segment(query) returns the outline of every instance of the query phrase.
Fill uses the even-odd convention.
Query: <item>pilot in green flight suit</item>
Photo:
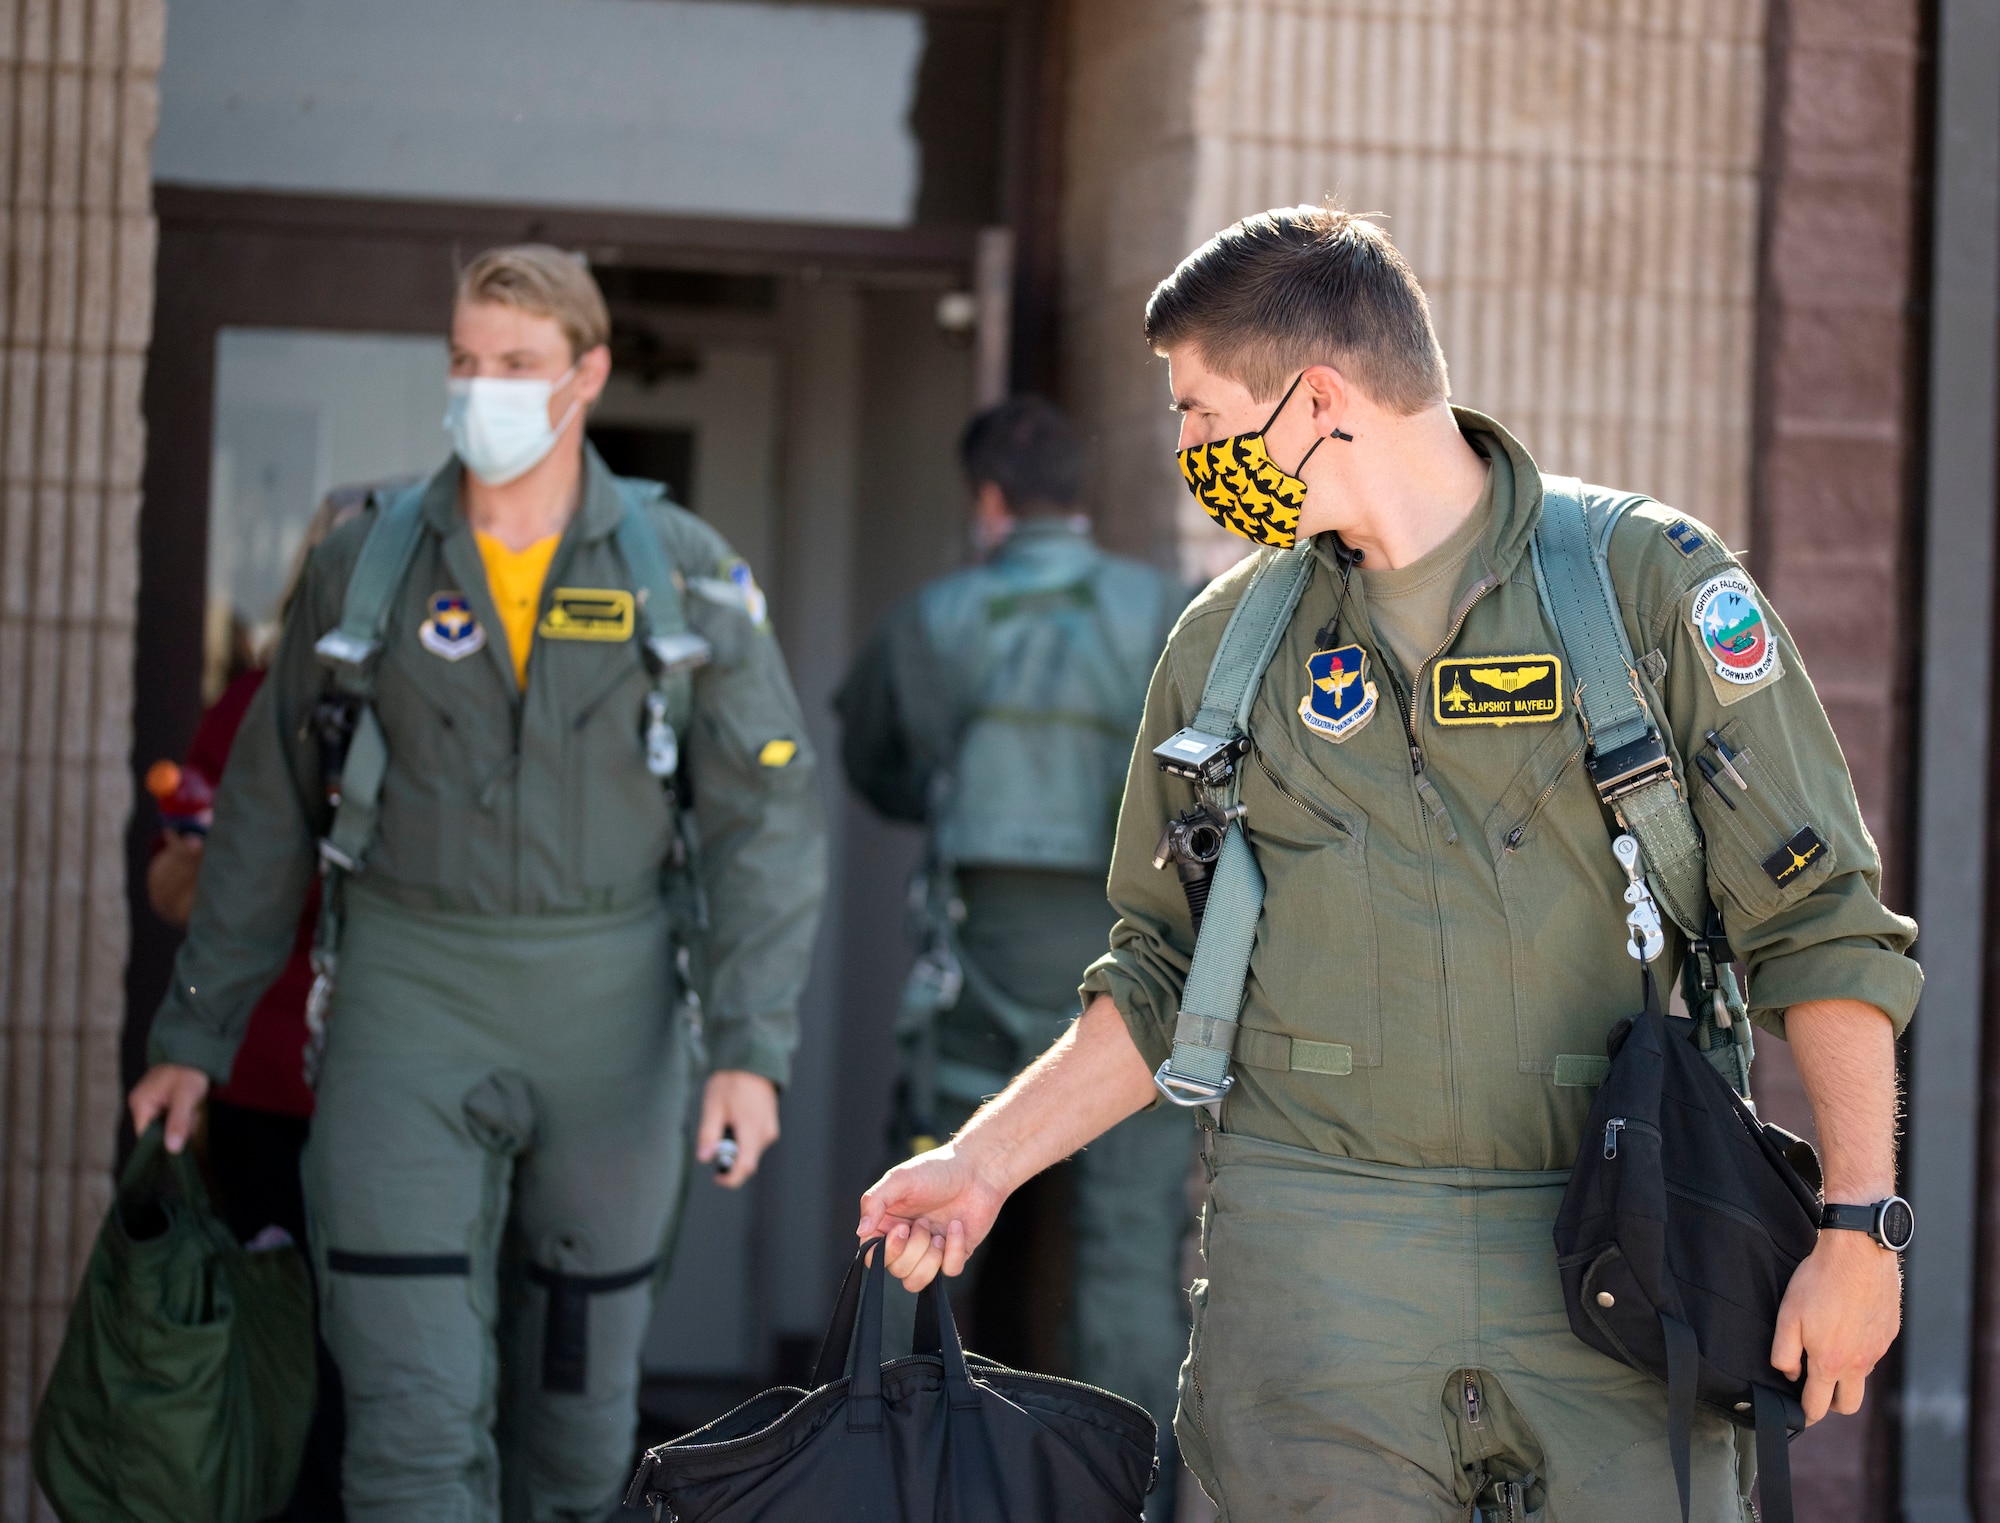
[[[974,504],[974,537],[991,551],[983,564],[935,581],[889,613],[838,695],[848,781],[885,816],[927,825],[931,850],[921,885],[923,949],[906,988],[901,1019],[904,1141],[920,1149],[960,1124],[1076,1019],[1075,977],[1100,952],[1115,917],[1104,895],[1117,808],[1150,674],[1187,590],[1167,574],[1098,549],[1075,507],[1085,457],[1064,414],[1041,398],[1018,398],[982,412],[969,423],[960,449]],[[1162,1110],[1112,1131],[1075,1159],[1074,1373],[1170,1417],[1187,1320],[1179,1273],[1193,1132],[1185,1115]]]
[[[1073,1032],[945,1146],[898,1166],[863,1198],[859,1232],[888,1234],[889,1267],[912,1289],[962,1265],[1018,1182],[1148,1103],[1226,1025],[1228,1086],[1204,1135],[1210,1182],[1177,1425],[1184,1455],[1225,1518],[1447,1523],[1472,1517],[1661,1523],[1681,1517],[1662,1386],[1586,1346],[1569,1331],[1551,1231],[1615,1023],[1641,1003],[1614,836],[1621,828],[1584,767],[1587,738],[1529,549],[1549,497],[1535,460],[1495,421],[1449,404],[1443,362],[1416,279],[1380,229],[1335,208],[1301,206],[1251,217],[1198,248],[1152,296],[1146,333],[1168,358],[1188,482],[1212,517],[1268,548],[1212,583],[1179,621],[1150,688],[1109,877],[1118,926],[1082,988],[1091,1003]],[[1630,686],[1659,724],[1675,808],[1691,807],[1705,840],[1705,889],[1749,978],[1749,1018],[1789,1042],[1818,1122],[1828,1202],[1868,1205],[1894,1193],[1895,1034],[1912,1015],[1922,976],[1906,954],[1916,928],[1879,901],[1880,865],[1827,718],[1790,636],[1712,530],[1644,500],[1614,522],[1607,569],[1631,651]],[[1270,661],[1243,707],[1234,821],[1265,886],[1250,926],[1209,900],[1202,934],[1229,923],[1249,960],[1222,1016],[1197,1009],[1191,906],[1153,851],[1163,823],[1196,802],[1194,786],[1156,766],[1153,750],[1195,722],[1218,648],[1233,666],[1259,653],[1224,634],[1251,581],[1298,539],[1284,563],[1306,579],[1289,617],[1256,640]],[[1861,1232],[1828,1230],[1789,1282],[1770,1361],[1804,1383],[1806,1417],[1851,1410],[1899,1324],[1898,1256]],[[1748,1519],[1733,1427],[1706,1410],[1694,1420],[1692,1517]],[[1659,968],[1670,978],[1688,944],[1669,926]]]
[[[641,1339],[694,1154],[712,1160],[727,1128],[741,1151],[720,1182],[739,1187],[773,1139],[825,877],[823,835],[804,725],[756,583],[718,535],[646,484],[620,483],[582,440],[583,415],[609,377],[608,318],[594,280],[562,251],[532,246],[491,251],[466,268],[452,318],[452,458],[429,482],[338,531],[311,557],[267,681],[245,721],[220,791],[190,931],[151,1037],[155,1065],[131,1096],[138,1126],[165,1112],[170,1148],[182,1146],[209,1080],[226,1076],[252,1005],[285,958],[321,843],[333,865],[321,956],[336,959],[305,1179],[324,1334],[343,1375],[347,1413],[344,1497],[352,1523],[599,1520],[615,1505],[632,1452]],[[355,569],[400,522],[410,539],[381,589],[379,654],[356,667],[368,714],[351,731],[341,783],[357,795],[367,730],[387,747],[366,838],[344,838],[321,759],[340,642],[366,576]]]

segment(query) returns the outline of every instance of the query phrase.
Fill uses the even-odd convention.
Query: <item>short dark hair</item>
[[[1086,464],[1085,448],[1063,410],[1040,396],[1023,395],[982,410],[969,421],[960,439],[960,456],[968,483],[975,488],[987,482],[997,484],[1011,512],[1021,515],[1072,510],[1079,498]]]
[[[1144,332],[1156,352],[1191,343],[1207,365],[1246,386],[1258,400],[1275,400],[1308,365],[1332,363],[1377,402],[1408,415],[1449,397],[1448,373],[1423,292],[1407,263],[1381,228],[1335,205],[1277,208],[1242,220],[1196,249],[1155,289],[1147,304]]]

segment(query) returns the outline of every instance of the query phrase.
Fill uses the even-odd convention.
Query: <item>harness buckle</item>
[[[1621,833],[1612,843],[1614,855],[1629,879],[1622,898],[1632,907],[1625,918],[1628,931],[1627,951],[1629,955],[1643,964],[1649,964],[1660,956],[1665,948],[1664,928],[1658,908],[1646,883],[1640,864],[1639,842],[1630,833]]]
[[[1672,778],[1672,764],[1660,733],[1653,731],[1635,741],[1601,754],[1593,749],[1586,757],[1586,766],[1601,800],[1608,805],[1651,784]]]
[[[1219,789],[1234,775],[1236,761],[1250,749],[1249,738],[1239,732],[1221,737],[1190,726],[1176,732],[1152,751],[1162,771]]]
[[[1220,1101],[1234,1084],[1233,1075],[1225,1074],[1218,1084],[1172,1071],[1171,1057],[1160,1065],[1154,1076],[1154,1082],[1160,1092],[1169,1102],[1182,1107],[1197,1107]]]
[[[356,676],[360,675],[381,649],[380,640],[356,638],[337,626],[324,635],[315,643],[314,651],[322,663]]]

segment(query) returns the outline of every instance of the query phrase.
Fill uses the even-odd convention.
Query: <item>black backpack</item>
[[[1156,1425],[1146,1410],[1109,1392],[1072,1381],[1012,1370],[962,1349],[940,1277],[919,1296],[914,1354],[884,1365],[880,1353],[884,1277],[877,1238],[861,1246],[842,1288],[809,1392],[787,1386],[769,1390],[704,1428],[645,1452],[624,1503],[682,1523],[1137,1523],[1156,1475]]]
[[[1695,1045],[1695,1021],[1662,1014],[1649,976],[1645,1011],[1619,1022],[1609,1035],[1610,1071],[1599,1089],[1553,1233],[1565,1300],[1573,1333],[1595,1349],[1668,1385],[1669,1444],[1685,1523],[1689,1513],[1691,1429],[1697,1402],[1755,1433],[1764,1523],[1793,1523],[1787,1441],[1804,1427],[1800,1382],[1790,1381],[1768,1362],[1780,1303],[1793,1272],[1816,1245],[1820,1209],[1817,1162],[1808,1143],[1759,1120]]]

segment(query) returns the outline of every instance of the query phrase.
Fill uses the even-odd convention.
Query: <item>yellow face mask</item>
[[[1270,458],[1264,436],[1279,417],[1304,375],[1300,373],[1260,430],[1179,450],[1178,460],[1187,485],[1210,517],[1224,528],[1260,545],[1282,549],[1293,547],[1308,487],[1296,472],[1286,472]],[[1298,464],[1299,472],[1327,436],[1320,437]],[[1336,428],[1330,436],[1351,442],[1352,436]]]

